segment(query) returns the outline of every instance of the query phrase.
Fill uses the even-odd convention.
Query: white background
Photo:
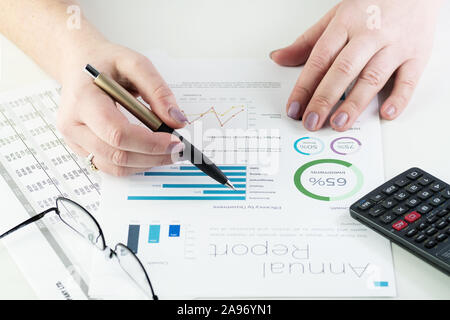
[[[288,45],[332,7],[338,1],[326,0],[221,0],[170,0],[80,0],[83,11],[90,19],[110,40],[127,46],[143,53],[158,49],[176,57],[266,58],[271,51]],[[447,0],[441,13],[432,57],[413,98],[405,113],[393,122],[382,121],[385,176],[389,178],[413,166],[418,166],[450,183],[450,131],[448,126],[450,115],[450,41],[450,4]],[[392,245],[398,290],[398,298],[450,299],[450,278],[396,245]],[[0,92],[48,78],[35,64],[6,39],[0,37]],[[4,247],[0,243],[0,298],[34,298],[35,295]]]

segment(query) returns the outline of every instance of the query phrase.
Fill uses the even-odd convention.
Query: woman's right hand
[[[144,171],[152,167],[170,164],[178,160],[178,154],[183,150],[184,146],[176,137],[167,133],[155,133],[140,125],[131,124],[118,108],[115,102],[105,93],[93,83],[92,78],[82,71],[86,64],[91,64],[100,71],[109,75],[137,96],[141,96],[151,107],[164,123],[173,128],[180,128],[184,126],[187,120],[177,105],[174,95],[153,65],[146,57],[129,49],[109,43],[104,43],[95,47],[90,54],[81,54],[68,57],[64,69],[62,83],[62,95],[57,120],[57,127],[64,137],[67,144],[78,154],[83,157],[87,157],[91,152],[94,156],[93,162],[98,169],[112,175],[123,176]]]

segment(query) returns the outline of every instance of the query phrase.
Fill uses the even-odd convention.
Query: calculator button
[[[405,234],[407,237],[411,237],[415,235],[416,233],[417,235],[418,230],[416,229],[412,229],[408,230]]]
[[[411,181],[405,178],[402,178],[400,179],[396,181],[395,180],[395,185],[396,185],[401,188],[407,185],[407,184]]]
[[[408,185],[405,189],[406,191],[412,194],[417,192],[421,190],[423,188],[417,184],[413,183],[415,184],[412,184]]]
[[[428,190],[424,190],[420,192],[417,195],[420,199],[425,200],[431,197],[434,194],[430,191]]]
[[[368,200],[363,200],[359,203],[358,208],[360,208],[362,210],[366,210],[373,206],[374,204],[374,203]]]
[[[425,231],[426,235],[431,236],[438,232],[438,230],[436,228],[432,227],[429,228]]]
[[[450,188],[447,188],[441,192],[441,194],[444,198],[449,199],[450,199]]]
[[[386,197],[384,194],[380,193],[373,195],[370,199],[375,202],[378,202],[382,200]]]
[[[397,201],[393,199],[387,199],[382,202],[382,206],[387,209],[389,209],[393,207],[397,204]]]
[[[436,225],[437,228],[440,229],[444,229],[448,224],[445,220],[440,220]]]
[[[420,219],[421,215],[418,213],[414,211],[410,213],[405,216],[405,220],[411,223],[419,219]]]
[[[391,185],[387,187],[382,190],[382,192],[388,195],[390,195],[399,189],[398,188],[398,187],[394,185]]]
[[[371,215],[373,217],[377,217],[384,213],[385,211],[385,209],[384,208],[380,206],[378,206],[371,208],[369,211],[369,215]]]
[[[405,199],[410,195],[403,191],[396,193],[394,196],[395,199],[399,201],[403,201]]]
[[[422,177],[422,173],[420,171],[416,170],[411,170],[413,171],[410,171],[408,175],[406,176],[410,179],[414,180],[420,177],[421,175]]]
[[[412,208],[417,206],[420,202],[420,200],[417,200],[419,199],[413,197],[413,198],[408,199],[405,204],[409,207]]]
[[[420,205],[417,209],[417,212],[422,213],[420,214],[424,214],[430,211],[433,208],[429,205],[423,204],[424,205]]]
[[[394,214],[390,213],[387,213],[383,215],[380,218],[380,219],[383,223],[387,224],[391,222],[396,218]]]
[[[430,224],[431,224],[437,221],[438,219],[439,218],[435,215],[430,215],[432,216],[428,216],[426,219],[426,222]]]
[[[393,212],[397,215],[401,215],[407,212],[408,210],[409,209],[405,206],[401,205],[398,206],[393,209]]]
[[[438,211],[436,215],[439,217],[444,217],[450,212],[446,209],[442,209]]]
[[[428,238],[425,236],[426,235],[420,234],[414,239],[416,243],[417,242],[420,243],[422,242],[426,239]]]
[[[427,228],[428,226],[428,224],[424,222],[423,222],[421,223],[417,226],[418,231],[419,230],[423,230]]]
[[[422,186],[426,186],[430,184],[433,180],[429,177],[423,176],[425,177],[421,177],[418,181],[418,183],[422,185]]]
[[[439,182],[437,182],[433,183],[430,187],[430,189],[436,192],[441,190],[445,187],[444,186],[443,184]]]
[[[446,234],[442,233],[440,235],[439,233],[436,237],[436,240],[440,242],[441,242],[448,238],[448,236]]]
[[[408,226],[408,225],[405,221],[401,220],[400,220],[396,222],[391,226],[396,230],[399,231]]]
[[[438,196],[431,198],[429,201],[430,204],[434,206],[438,206],[444,202],[444,199]]]
[[[429,249],[430,249],[436,246],[437,244],[437,242],[433,240],[428,240],[428,241],[424,243],[424,246]]]

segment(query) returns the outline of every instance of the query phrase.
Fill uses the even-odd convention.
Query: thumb
[[[311,27],[303,34],[291,45],[282,49],[277,50],[270,52],[270,58],[280,65],[287,66],[296,66],[304,64],[307,60],[315,44],[321,36],[334,16],[339,6],[339,4],[334,7],[314,25]]]
[[[172,92],[164,80],[148,58],[133,52],[131,56],[127,56],[117,63],[117,69],[122,77],[132,84],[144,101],[149,104],[153,112],[166,124],[170,127],[175,129],[183,127],[187,123],[187,119],[184,114],[180,109]]]

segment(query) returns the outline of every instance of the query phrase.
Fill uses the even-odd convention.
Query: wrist
[[[78,30],[66,30],[67,34],[63,35],[60,50],[60,65],[55,75],[57,80],[61,83],[64,83],[70,80],[73,76],[74,72],[82,72],[86,64],[100,65],[105,67],[108,66],[112,66],[113,54],[117,45],[110,42],[92,26],[87,21],[83,21],[82,28]]]

